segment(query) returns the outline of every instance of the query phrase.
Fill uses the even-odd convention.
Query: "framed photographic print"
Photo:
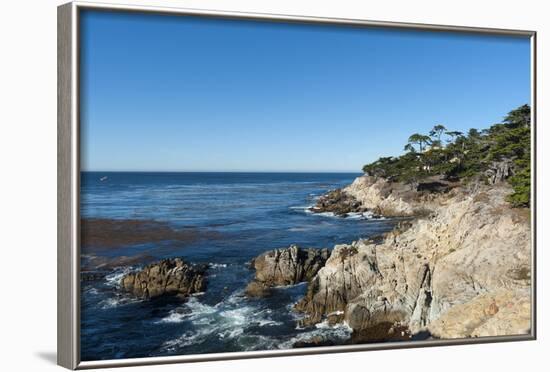
[[[73,2],[58,7],[58,364],[71,369],[113,366],[356,351],[535,339],[535,144],[535,32],[357,20]]]

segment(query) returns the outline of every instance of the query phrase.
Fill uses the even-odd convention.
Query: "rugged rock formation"
[[[248,286],[246,290],[247,295],[252,296],[264,296],[269,294],[269,288],[274,286],[289,285],[311,280],[324,265],[330,254],[329,249],[313,249],[315,248],[302,249],[295,245],[289,247],[284,249],[277,249],[270,251],[264,253],[252,260],[251,265],[256,271],[254,280]]]
[[[338,216],[345,217],[349,213],[366,211],[367,209],[363,207],[360,201],[340,189],[336,189],[320,197],[315,206],[309,209],[314,213],[329,212],[333,213]]]
[[[162,296],[173,296],[186,297],[194,293],[205,291],[206,285],[206,280],[205,276],[206,270],[206,265],[191,265],[178,258],[166,259],[149,265],[137,272],[130,273],[124,276],[121,281],[121,287],[125,290],[139,297],[150,299]]]
[[[370,212],[376,215],[391,217],[418,216],[426,213],[432,206],[432,202],[439,194],[448,192],[458,185],[438,177],[434,177],[415,184],[406,184],[399,182],[391,182],[383,178],[365,175],[355,179],[353,183],[344,188],[332,191],[320,197],[316,205],[310,209],[313,213],[331,212],[339,216],[345,216],[349,213],[360,212]]]
[[[399,323],[405,325],[414,333],[427,329],[435,335],[447,338],[497,334],[519,334],[529,331],[530,241],[530,225],[527,211],[511,208],[505,200],[511,190],[506,184],[489,187],[479,186],[475,189],[455,189],[432,198],[424,204],[431,212],[387,234],[382,244],[363,240],[350,244],[337,245],[325,265],[310,282],[306,296],[295,307],[307,314],[306,323],[316,323],[326,318],[344,320],[356,331],[368,329],[382,323]],[[361,177],[346,189],[363,203],[401,214],[411,214],[418,210],[418,205],[406,201],[395,193],[385,191],[387,187],[383,181]]]

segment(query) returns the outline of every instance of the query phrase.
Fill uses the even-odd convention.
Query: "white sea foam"
[[[107,310],[105,309],[110,309],[129,304],[138,302],[140,301],[139,299],[120,296],[121,297],[113,297],[107,298],[103,300],[99,303],[102,309]]]
[[[289,228],[288,231],[295,232],[299,232],[308,231],[313,229],[313,226],[308,226],[310,227],[297,227]]]
[[[384,217],[378,216],[373,213],[369,211],[364,211],[366,212],[351,212],[346,214],[347,219],[360,219],[364,220],[373,219],[384,219]]]
[[[207,329],[201,329],[194,331],[188,331],[184,333],[180,336],[174,339],[166,341],[161,347],[161,349],[169,352],[173,352],[179,348],[187,346],[201,342],[208,336],[209,332]]]
[[[244,333],[244,329],[242,328],[235,328],[237,329],[232,329],[226,330],[222,332],[217,333],[218,337],[221,339],[232,339],[241,335]]]
[[[246,324],[249,320],[247,316],[250,312],[250,307],[243,307],[235,309],[220,312],[220,316],[227,322],[233,325],[240,326]]]
[[[382,220],[386,218],[384,217],[376,215],[370,211],[366,211],[364,212],[351,212],[347,213],[345,217],[348,219],[357,220],[363,220],[376,219]],[[292,209],[296,209],[301,210],[308,214],[313,214],[317,216],[333,218],[340,218],[342,217],[337,215],[333,212],[315,212],[316,208],[312,205],[308,206],[304,206],[290,207]],[[300,231],[298,230],[292,230],[292,227],[289,231]]]
[[[209,263],[209,267],[213,269],[227,268],[227,264],[221,263]]]
[[[343,341],[347,340],[351,336],[352,330],[346,323],[341,323],[333,325],[329,325],[326,321],[316,325],[315,329],[303,332],[292,338],[286,341],[279,344],[277,348],[284,349],[292,348],[295,343],[301,341],[307,341],[316,336],[321,337],[324,339],[335,341]],[[300,330],[300,327],[295,329]]]
[[[99,293],[99,292],[96,288],[92,287],[89,287],[84,290],[87,295],[98,295]]]
[[[107,285],[111,286],[116,287],[120,286],[120,283],[123,277],[129,273],[133,270],[130,266],[126,268],[117,270],[114,272],[105,276],[105,278]]]
[[[351,212],[346,214],[346,218],[351,219],[365,219],[369,217],[364,214],[365,213],[357,212]]]
[[[205,304],[201,303],[196,297],[190,297],[186,305],[190,310],[190,317],[193,319],[197,318],[204,315],[211,314],[215,313],[216,311],[215,307]]]
[[[185,319],[189,317],[189,314],[184,313],[180,313],[176,311],[171,311],[168,316],[167,316],[156,322],[157,323],[180,323],[184,321]]]
[[[155,323],[180,323],[186,320],[192,320],[194,321],[200,318],[216,312],[215,307],[204,304],[199,301],[195,296],[191,296],[185,305],[188,311],[175,310],[171,310],[168,315],[161,319]]]
[[[208,337],[215,337],[225,340],[234,339],[238,342],[243,344],[243,348],[247,350],[259,347],[254,338],[259,336],[247,334],[246,330],[250,327],[271,327],[283,324],[271,318],[272,309],[263,309],[251,304],[243,304],[243,291],[239,290],[233,293],[223,301],[213,306],[204,304],[192,297],[186,304],[190,312],[173,311],[156,323],[180,323],[188,320],[197,330],[187,331],[177,338],[169,341],[163,345],[163,349],[170,351],[196,343],[204,342]],[[273,340],[266,338],[265,342],[275,343]]]
[[[276,326],[281,325],[284,323],[272,320],[260,320],[258,323],[258,324],[260,327],[267,326]]]
[[[331,212],[323,212],[319,213],[315,213],[315,215],[319,216],[328,217],[336,217],[335,213]]]
[[[102,300],[100,303],[102,309],[108,309],[116,307],[119,305],[119,300],[115,298],[107,298],[109,299]]]
[[[221,302],[215,305],[219,308],[225,305],[236,305],[241,302],[242,302],[245,297],[244,294],[244,289],[240,289],[235,291]]]
[[[295,288],[305,286],[307,285],[307,282],[298,282],[300,283],[285,285],[281,285],[273,286],[273,288],[280,289]]]

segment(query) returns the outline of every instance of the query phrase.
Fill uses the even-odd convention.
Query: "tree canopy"
[[[441,124],[435,125],[427,135],[417,133],[413,134],[408,138],[408,142],[404,147],[405,154],[397,157],[383,157],[363,167],[363,171],[368,174],[387,178],[392,181],[411,182],[417,182],[429,176],[440,175],[448,179],[459,180],[467,182],[473,179],[487,180],[486,173],[495,163],[506,162],[511,164],[512,176],[507,179],[515,191],[507,198],[514,207],[526,207],[530,206],[531,154],[531,136],[530,105],[523,105],[509,112],[504,118],[502,122],[480,131],[474,128],[470,129],[467,134],[457,131],[449,130]],[[441,138],[444,133],[447,137],[446,145],[442,144]]]

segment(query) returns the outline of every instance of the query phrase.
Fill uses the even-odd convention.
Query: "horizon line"
[[[348,170],[344,171],[340,170],[325,170],[321,171],[309,170],[300,171],[292,170],[294,171],[288,170],[262,171],[256,170],[87,170],[81,169],[80,172],[109,173],[355,173],[359,174],[364,172],[360,171],[354,171]]]

